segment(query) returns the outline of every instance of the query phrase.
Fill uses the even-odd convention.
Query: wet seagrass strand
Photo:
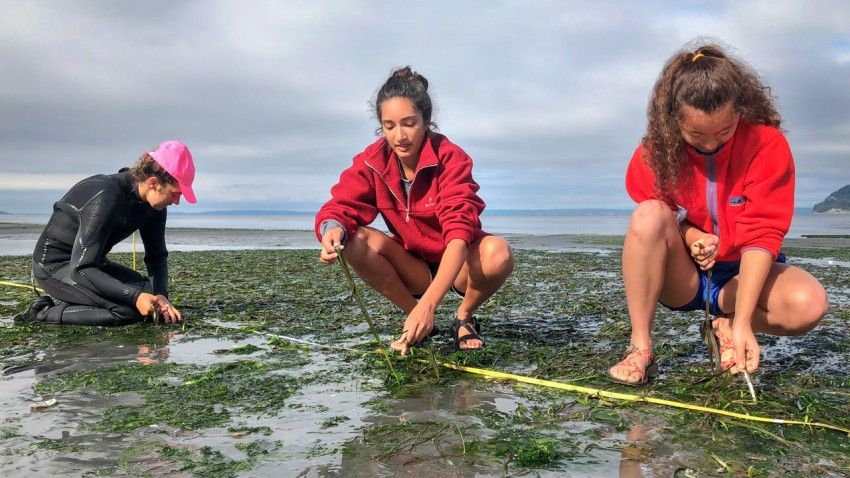
[[[712,277],[713,269],[707,270],[707,281],[705,301],[705,314],[703,326],[703,338],[708,348],[709,358],[716,370],[722,370],[722,360],[721,355],[717,341],[712,336],[714,333],[710,313]],[[757,404],[757,398],[751,377],[745,366],[742,370],[742,374],[753,402]],[[701,252],[704,248],[702,243],[697,243]]]
[[[703,338],[708,350],[709,359],[715,370],[721,370],[721,360],[720,353],[717,341],[712,336],[713,334],[712,321],[710,317],[710,300],[712,277],[712,270],[708,270],[707,277],[705,316],[702,329]]]
[[[366,321],[369,328],[385,359],[387,365],[397,384],[401,383],[400,378],[393,366],[391,360],[381,339],[376,330],[372,319],[358,291],[352,274],[339,246],[334,248],[340,264],[346,278],[353,297],[360,309],[362,315]]]

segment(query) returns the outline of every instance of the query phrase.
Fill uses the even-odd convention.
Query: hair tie
[[[701,52],[695,52],[697,53],[693,54],[691,61],[692,63],[697,61],[699,58],[704,57],[704,54]]]

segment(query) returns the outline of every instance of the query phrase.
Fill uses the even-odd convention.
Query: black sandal
[[[451,334],[454,341],[455,347],[458,350],[477,350],[484,347],[485,344],[483,339],[480,335],[480,328],[475,317],[471,315],[469,319],[461,320],[455,320],[452,325],[451,330]],[[479,340],[483,343],[481,347],[473,349],[463,349],[460,347],[461,343],[467,342],[469,340]],[[459,331],[462,326],[469,334],[459,338]]]

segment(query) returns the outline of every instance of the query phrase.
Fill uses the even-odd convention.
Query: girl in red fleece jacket
[[[644,384],[657,373],[650,333],[657,301],[674,310],[704,310],[708,296],[715,319],[707,333],[718,344],[722,369],[754,371],[759,366],[760,350],[754,332],[796,336],[813,328],[826,313],[828,305],[824,288],[813,276],[797,267],[786,265],[780,248],[793,214],[794,166],[790,150],[780,127],[781,119],[767,88],[755,72],[714,45],[703,45],[695,50],[678,52],[667,61],[654,87],[648,109],[648,128],[628,167],[625,187],[637,205],[632,215],[624,243],[622,263],[625,288],[632,329],[629,354],[608,370],[614,381],[634,385]]]
[[[364,281],[391,301],[407,315],[401,335],[391,345],[405,356],[409,347],[427,339],[433,330],[435,309],[450,289],[464,295],[451,330],[458,349],[480,349],[484,344],[479,335],[479,327],[472,314],[488,298],[499,289],[513,269],[512,251],[505,239],[482,232],[479,216],[485,204],[476,194],[479,187],[471,176],[472,160],[463,150],[435,131],[435,125],[431,121],[432,106],[426,78],[405,67],[394,71],[378,92],[374,106],[383,136],[354,158],[353,165],[342,173],[339,181],[331,190],[332,197],[316,215],[315,229],[322,246],[319,259],[326,264],[337,261],[335,247],[344,245],[344,257]],[[392,236],[368,226],[380,213]]]

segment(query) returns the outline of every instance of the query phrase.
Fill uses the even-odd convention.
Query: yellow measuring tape
[[[12,286],[15,287],[24,288],[29,290],[33,290],[34,289],[40,292],[44,292],[42,289],[35,287],[31,285],[21,284],[12,282],[4,281],[0,281],[0,285]]]
[[[135,272],[136,270],[136,235],[135,230],[132,234],[132,268]]]
[[[580,393],[600,398],[607,398],[633,402],[644,402],[676,408],[726,416],[743,420],[788,425],[800,425],[828,429],[842,432],[850,436],[850,429],[841,427],[827,423],[773,418],[751,415],[681,402],[646,396],[614,392],[548,380],[478,368],[464,366],[443,362],[438,362],[442,367],[498,379],[508,380],[572,392]],[[419,360],[424,363],[431,363],[424,360]]]
[[[682,402],[647,396],[615,392],[526,376],[454,364],[447,362],[437,362],[441,367],[501,380],[507,380],[587,395],[592,397],[613,399],[630,402],[641,402],[706,413],[726,416],[742,420],[787,425],[798,425],[832,430],[841,432],[850,436],[850,429],[827,423],[788,419],[771,418],[735,412]],[[326,347],[322,344],[275,334],[263,332],[256,332],[260,335],[271,336],[315,346]],[[0,285],[5,285],[31,289],[32,286],[4,281],[0,281]],[[421,363],[432,364],[429,360],[415,359]]]

